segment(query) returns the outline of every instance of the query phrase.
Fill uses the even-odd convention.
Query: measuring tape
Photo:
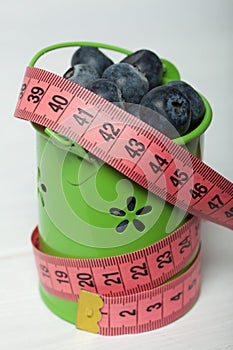
[[[175,320],[187,312],[197,299],[200,291],[200,219],[193,216],[187,223],[164,239],[150,246],[132,253],[106,258],[82,259],[62,258],[45,254],[39,250],[39,234],[37,226],[32,235],[32,242],[34,249],[34,253],[41,284],[48,293],[70,301],[78,301],[78,307],[76,324],[77,328],[105,335],[116,335],[128,333],[137,333],[154,329],[162,326]],[[189,268],[178,277],[171,279],[184,269],[189,261],[195,259]]]
[[[229,228],[233,229],[233,187],[232,183],[161,133],[132,115],[84,88],[48,71],[33,67],[28,67],[24,79],[14,117],[22,118],[49,128],[75,141],[85,149],[143,187],[174,205],[194,215],[187,223],[163,240],[145,249],[117,257],[93,259],[74,259],[49,256],[39,250],[39,233],[37,228],[33,231],[32,239],[38,271],[43,288],[51,294],[67,300],[78,301],[77,318],[76,326],[79,328],[106,335],[136,333],[155,329],[173,321],[185,313],[197,300],[200,289],[200,235],[199,231],[200,217]],[[178,274],[194,256],[194,261],[184,273]]]
[[[35,67],[28,67],[24,79],[15,113],[15,117],[26,119],[49,128],[72,139],[84,148],[129,178],[148,190],[174,205],[194,215],[229,228],[233,230],[233,184],[214,170],[167,137],[144,122],[86,89],[57,75]]]

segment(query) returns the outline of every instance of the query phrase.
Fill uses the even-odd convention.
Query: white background
[[[77,330],[74,326],[60,319],[49,311],[40,299],[38,291],[38,282],[30,242],[30,234],[37,222],[36,164],[35,141],[35,133],[30,124],[24,121],[13,118],[16,101],[26,66],[35,53],[46,46],[63,41],[95,41],[117,45],[133,50],[147,48],[156,52],[159,56],[172,61],[180,70],[182,79],[194,86],[208,99],[213,109],[213,122],[206,133],[204,161],[232,181],[232,150],[233,114],[232,110],[233,84],[233,48],[232,44],[233,28],[233,1],[229,0],[207,1],[203,0],[187,1],[133,0],[63,1],[59,0],[19,1],[7,0],[1,8],[0,20],[1,70],[0,96],[1,118],[0,157],[1,161],[0,176],[1,195],[0,208],[0,231],[1,235],[0,254],[0,337],[1,349],[47,350],[100,349],[142,349],[182,349],[229,350],[233,348],[233,233],[229,230],[208,222],[204,222],[202,238],[203,243],[202,262],[203,279],[201,296],[194,308],[184,317],[172,324],[155,331],[133,336],[103,337]],[[69,55],[62,55],[52,58],[52,67],[63,73],[69,66]]]

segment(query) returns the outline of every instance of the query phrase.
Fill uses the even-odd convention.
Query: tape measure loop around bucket
[[[63,299],[73,301],[78,301],[77,318],[71,320],[78,328],[103,335],[116,335],[153,330],[175,320],[188,311],[198,298],[200,290],[200,245],[199,238],[200,232],[199,219],[194,217],[178,230],[163,240],[134,254],[106,258],[92,259],[75,259],[50,256],[39,250],[40,239],[37,227],[32,234],[32,242],[41,286],[50,294]]]

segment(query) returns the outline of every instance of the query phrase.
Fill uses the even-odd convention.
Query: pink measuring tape
[[[78,301],[78,308],[76,326],[81,329],[105,335],[116,335],[128,333],[137,333],[154,329],[172,322],[188,311],[198,298],[200,289],[200,220],[195,216],[179,229],[157,243],[136,252],[108,258],[84,259],[76,259],[56,257],[45,254],[39,250],[39,233],[37,228],[33,231],[32,240],[36,262],[41,284],[46,291],[56,296],[67,300]],[[171,279],[184,268],[198,250],[195,260],[187,270],[178,277]]]
[[[233,184],[194,156],[162,134],[137,118],[82,87],[54,74],[38,68],[28,67],[24,79],[14,117],[25,119],[47,127],[72,139],[84,148],[140,185],[169,202],[194,215],[186,224],[165,239],[145,249],[118,257],[94,259],[79,259],[61,258],[47,255],[40,251],[38,243],[39,235],[37,228],[33,233],[32,240],[41,283],[49,293],[68,300],[79,301],[77,316],[77,327],[105,335],[112,335],[143,332],[169,323],[184,314],[194,303],[199,295],[200,285],[200,252],[196,254],[195,262],[180,276],[176,275],[200,249],[199,224],[202,218],[233,229]],[[106,133],[100,132],[104,127]]]

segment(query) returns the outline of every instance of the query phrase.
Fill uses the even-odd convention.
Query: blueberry
[[[205,106],[203,101],[195,89],[187,83],[183,81],[175,80],[177,81],[172,81],[168,83],[167,84],[167,85],[175,87],[177,89],[190,101],[191,113],[190,131],[197,127],[202,119],[205,113]]]
[[[117,84],[122,93],[123,98],[125,102],[134,103],[139,103],[141,99],[149,89],[149,85],[148,81],[144,75],[138,69],[127,63],[117,63],[119,64],[114,64],[108,67],[104,72],[102,76],[104,78],[112,81]]]
[[[114,103],[120,107],[124,109],[124,106],[120,89],[118,87],[115,83],[106,79],[101,78],[91,82],[86,85],[86,88],[100,96],[109,101]]]
[[[109,66],[113,64],[113,63],[114,62],[101,52],[98,48],[89,46],[85,46],[81,47],[76,51],[74,53],[71,60],[71,65],[73,66],[80,63],[87,64],[91,65],[93,67],[97,70],[100,75],[102,75],[103,71]]]
[[[126,103],[124,104],[125,106],[125,110],[129,113],[140,119],[140,115],[141,105],[139,104]]]
[[[137,69],[145,75],[149,82],[149,89],[151,89],[159,85],[160,84],[163,73],[163,67],[162,63],[160,59],[156,54],[151,51],[147,50],[139,50],[129,55],[121,61],[121,62],[130,64],[137,68]]]
[[[95,68],[87,64],[77,64],[72,67],[65,73],[63,77],[73,82],[85,87],[88,82],[98,79],[100,77],[98,72],[97,72]]]
[[[171,86],[164,85],[162,86],[156,87],[148,92],[141,100],[141,105],[147,107],[141,109],[140,114],[141,119],[165,134],[171,138],[175,138],[180,135],[184,135],[188,130],[190,125],[191,117],[191,113],[189,100],[177,89]],[[158,113],[155,114],[149,112],[148,108]],[[165,119],[170,123],[163,124]]]

